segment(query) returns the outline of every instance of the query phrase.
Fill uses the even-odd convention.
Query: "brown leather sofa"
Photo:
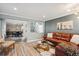
[[[44,36],[44,39],[54,43],[56,44],[55,47],[55,55],[58,56],[76,56],[78,54],[79,56],[79,44],[78,44],[71,42],[70,41],[73,35],[74,34],[66,33],[56,32],[52,32],[52,37],[50,38],[51,37],[47,37],[47,35]],[[77,52],[77,50],[78,50],[78,51]]]
[[[72,42],[66,42],[58,44],[55,48],[55,55],[58,56],[79,56],[79,46],[76,44]]]
[[[72,34],[68,33],[56,32],[52,32],[52,38],[50,38],[46,36],[43,38],[46,40],[57,43],[58,44],[62,42],[70,42],[71,37],[72,39]]]
[[[65,50],[65,48],[58,44],[63,43],[65,43],[65,45],[70,45],[72,44],[68,44],[71,43],[70,41],[73,35],[74,34],[67,33],[55,32],[52,33],[52,38],[50,38],[46,36],[45,35],[44,39],[54,43],[56,44],[55,48],[55,52],[56,56],[66,56],[67,54]],[[74,45],[74,44],[73,43],[73,45]],[[75,44],[75,46],[76,46],[76,45]],[[68,42],[68,43],[67,43],[67,42]]]

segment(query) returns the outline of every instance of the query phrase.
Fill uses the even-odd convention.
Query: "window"
[[[42,22],[32,22],[31,25],[31,32],[43,33],[44,33],[44,23]]]

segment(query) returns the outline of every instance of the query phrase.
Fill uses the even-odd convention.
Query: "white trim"
[[[30,20],[41,21],[43,22],[56,19],[57,18],[63,17],[69,15],[73,13],[71,12],[70,12],[60,16],[60,15],[56,17],[52,18],[50,18],[47,20],[37,20],[25,17],[24,16],[16,15],[9,13],[1,11],[0,10],[0,14],[12,16],[24,18]]]
[[[40,21],[45,22],[45,20],[37,20],[29,18],[23,16],[11,14],[6,12],[0,11],[0,14],[5,15],[13,16],[18,17],[24,18],[29,20]]]
[[[0,14],[7,15],[13,16],[20,17],[28,19],[30,19],[23,16],[11,14],[6,12],[0,11]]]
[[[30,40],[27,39],[27,43],[32,42],[38,41],[42,39],[38,39]]]

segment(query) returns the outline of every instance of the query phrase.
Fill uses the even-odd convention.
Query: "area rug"
[[[33,48],[42,56],[55,56],[55,48],[53,47],[49,47],[49,49],[50,50],[46,51],[35,46]]]

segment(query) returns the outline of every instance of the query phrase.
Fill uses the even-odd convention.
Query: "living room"
[[[0,2],[0,55],[3,56],[78,56],[79,54],[79,6],[78,6],[79,4],[65,3],[28,3],[30,4],[26,3],[3,3],[1,4]],[[27,7],[24,7],[25,6]]]

